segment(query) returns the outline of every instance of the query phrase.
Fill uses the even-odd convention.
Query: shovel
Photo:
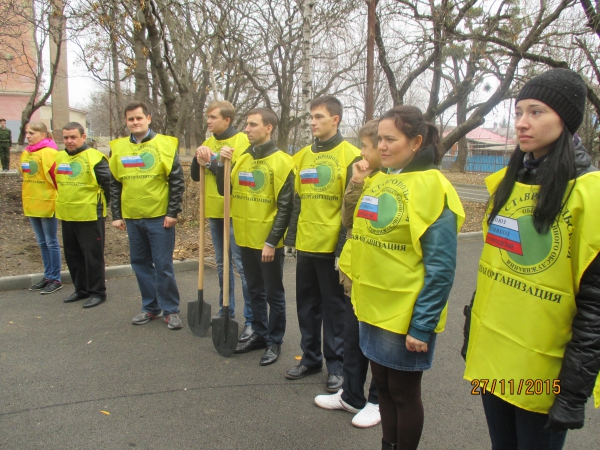
[[[204,300],[203,292],[204,274],[205,229],[205,169],[202,165],[199,172],[200,173],[199,210],[199,250],[198,289],[197,300],[188,302],[188,308],[187,312],[188,324],[192,332],[196,336],[201,337],[205,336],[211,324],[211,305]]]
[[[212,320],[212,337],[215,348],[219,354],[225,357],[229,357],[235,350],[238,340],[238,323],[229,316],[229,279],[230,265],[229,261],[230,241],[230,193],[231,185],[230,181],[231,169],[231,161],[224,158],[224,234],[223,265],[223,316]]]

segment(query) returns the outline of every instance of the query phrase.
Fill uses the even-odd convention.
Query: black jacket
[[[572,324],[572,337],[566,348],[559,377],[561,390],[549,412],[549,425],[559,429],[578,429],[583,427],[585,416],[585,405],[588,399],[592,394],[600,368],[600,253],[584,272],[579,285],[579,291],[575,298],[577,311]],[[591,158],[580,143],[575,148],[576,177],[598,170],[591,165]]]
[[[591,395],[600,369],[600,255],[597,255],[582,276],[579,286],[579,291],[575,298],[577,311],[572,324],[572,337],[565,350],[561,370],[558,377],[560,381],[560,391],[549,411],[549,426],[559,430],[583,428],[584,423],[586,402]],[[576,178],[588,173],[599,170],[591,165],[591,159],[582,145],[578,145],[575,149]],[[519,171],[517,178],[520,183],[535,184],[536,169],[528,169],[524,168]],[[465,341],[461,354],[465,357],[468,344],[470,321],[470,306],[464,308],[467,318],[464,331]]]
[[[178,213],[182,210],[182,197],[185,190],[185,183],[183,171],[179,158],[178,152],[175,152],[171,170],[168,178],[169,190],[168,206],[166,215],[172,218],[177,218]],[[111,175],[110,191],[112,216],[113,220],[122,220],[121,205],[122,183],[119,182]],[[150,130],[149,134],[140,142],[142,143],[147,142],[156,137],[156,133]],[[132,136],[130,136],[130,143],[135,144]]]
[[[280,191],[277,200],[277,212],[270,232],[265,242],[271,246],[276,247],[279,242],[283,237],[288,226],[291,218],[294,200],[294,173],[292,169],[289,174]],[[272,139],[266,143],[259,146],[251,145],[244,153],[248,153],[252,155],[253,159],[262,159],[267,157],[278,151],[280,151]],[[215,162],[217,188],[220,195],[224,194],[224,166],[220,166]]]
[[[297,230],[297,224],[301,209],[301,201],[299,195],[296,194],[294,198],[294,208],[286,237],[284,242],[286,246],[295,246]],[[339,233],[335,251],[332,253],[315,253],[300,251],[297,253],[307,256],[323,258],[332,258],[339,257],[345,244],[347,232],[346,228],[342,225]],[[336,135],[324,142],[315,139],[311,147],[312,153],[319,153],[331,150],[343,142],[343,138],[339,130]],[[346,181],[345,189],[352,176],[352,165],[363,158],[359,156],[347,166]]]
[[[111,180],[112,176],[108,162],[106,159],[102,158],[94,167],[95,176],[98,183],[104,192],[105,198],[108,206],[110,202],[111,188]],[[71,157],[90,148],[85,142],[84,145],[71,153],[65,150]],[[102,217],[103,207],[99,197],[98,196],[97,212],[100,219]]]

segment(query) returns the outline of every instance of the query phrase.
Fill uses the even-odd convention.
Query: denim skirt
[[[433,334],[428,344],[428,352],[412,352],[406,349],[406,335],[394,333],[363,322],[359,322],[360,346],[363,353],[368,359],[389,368],[402,371],[423,371],[431,368],[437,335]]]

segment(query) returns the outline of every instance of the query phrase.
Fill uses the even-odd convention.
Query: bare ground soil
[[[21,198],[21,176],[0,176],[0,277],[43,272],[43,268],[40,251],[28,219],[23,214]],[[186,174],[186,190],[183,201],[183,209],[177,225],[174,259],[180,260],[198,257],[198,186],[189,179],[189,168],[183,167]],[[111,226],[110,211],[106,223],[105,261],[107,266],[129,264],[129,251],[127,234]],[[471,202],[463,202],[467,217],[462,232],[481,230],[481,220],[483,216],[485,205]],[[463,174],[444,172],[451,182],[482,185],[485,174]],[[205,235],[206,248],[205,252],[207,256],[214,255],[207,225]],[[17,164],[16,157],[12,155],[11,167],[16,168]],[[63,259],[63,271],[67,269]],[[189,163],[181,162],[186,167]],[[59,223],[59,237],[61,232]],[[62,243],[60,236],[58,241]]]

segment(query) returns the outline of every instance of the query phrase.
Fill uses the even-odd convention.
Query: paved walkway
[[[61,299],[71,292],[71,284],[54,295],[44,296],[24,290],[0,292],[0,359],[1,365],[0,388],[0,448],[4,450],[39,449],[320,449],[380,449],[381,427],[361,431],[351,425],[351,414],[343,411],[324,411],[313,404],[313,396],[324,393],[325,372],[299,381],[285,380],[284,371],[297,363],[300,338],[295,309],[295,260],[286,260],[284,282],[287,289],[287,332],[280,361],[269,367],[259,367],[260,351],[223,358],[214,350],[211,337],[195,338],[187,326],[181,331],[171,331],[159,320],[140,327],[129,324],[131,317],[139,311],[140,299],[136,281],[132,276],[108,279],[109,300],[101,306],[87,310],[81,309],[81,303],[63,304]],[[480,399],[470,394],[471,384],[461,378],[464,365],[459,353],[462,343],[463,306],[469,301],[474,287],[477,262],[481,248],[480,236],[460,242],[457,275],[450,301],[446,331],[439,337],[433,369],[425,374],[423,384],[425,426],[420,448],[428,450],[482,450],[490,447]],[[569,433],[566,449],[599,449],[600,410],[593,410],[591,403],[587,409],[587,421],[584,430]],[[182,318],[186,321],[186,301],[196,299],[197,271],[191,270],[176,274],[182,297]],[[206,268],[206,297],[215,310],[217,302],[217,275],[214,269]]]

